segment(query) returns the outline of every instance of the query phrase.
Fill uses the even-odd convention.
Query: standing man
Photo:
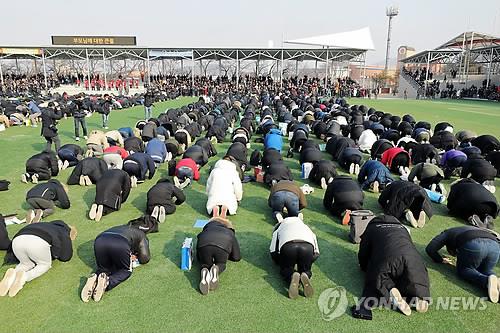
[[[30,113],[29,117],[31,124],[32,127],[38,127],[37,122],[38,124],[38,119],[41,115],[41,111],[37,104],[36,104],[34,100],[30,100],[28,103],[27,108],[29,109]]]
[[[105,129],[109,129],[108,125],[109,115],[111,111],[112,105],[112,99],[110,95],[106,94],[105,95],[101,105],[101,109],[100,113],[102,114],[102,127]]]
[[[54,143],[56,153],[60,148],[60,140],[58,136],[57,121],[62,118],[62,112],[56,109],[54,102],[49,102],[47,108],[43,109],[41,116],[42,120],[42,125],[41,134],[46,140],[46,152],[51,150],[52,143]]]
[[[75,140],[78,141],[80,140],[79,136],[79,132],[80,126],[82,127],[84,138],[87,141],[88,137],[86,122],[85,118],[87,114],[83,107],[83,102],[82,104],[83,96],[79,94],[78,98],[73,101],[72,106],[72,111],[74,120]]]
[[[152,110],[154,99],[154,95],[152,90],[150,89],[148,89],[144,97],[144,103],[145,115],[145,119],[146,121],[151,118],[152,118]]]

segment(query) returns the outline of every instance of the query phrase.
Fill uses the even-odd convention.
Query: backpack
[[[358,210],[350,212],[350,216],[349,225],[350,225],[349,240],[355,244],[359,244],[362,238],[360,238],[366,229],[368,224],[375,216],[373,212],[369,210]]]

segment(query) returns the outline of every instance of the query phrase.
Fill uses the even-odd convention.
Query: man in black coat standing
[[[88,302],[91,297],[97,302],[100,301],[105,291],[109,291],[129,278],[132,273],[132,262],[136,260],[142,265],[148,263],[150,259],[149,241],[144,231],[130,225],[120,225],[111,228],[98,235],[94,243],[94,252],[96,260],[97,268],[96,272],[89,277],[81,292],[81,298],[83,302]]]
[[[380,304],[374,304],[373,300],[384,298],[391,301],[404,315],[411,315],[411,308],[404,298],[411,299],[410,304],[413,304],[418,312],[426,312],[429,305],[427,299],[430,295],[428,272],[420,255],[416,249],[406,228],[394,216],[382,215],[371,220],[361,238],[358,256],[359,263],[361,270],[365,272],[365,282],[361,302],[358,306],[370,311],[372,307]]]
[[[62,112],[56,108],[54,102],[49,102],[48,107],[43,109],[41,114],[42,122],[41,134],[46,140],[46,147],[45,151],[50,151],[53,143],[54,143],[56,153],[59,149],[61,144],[58,136],[57,121],[62,118]]]
[[[82,128],[85,141],[88,139],[87,127],[85,118],[87,114],[86,110],[84,109],[83,102],[83,95],[79,95],[78,98],[73,101],[70,108],[72,112],[74,120],[75,141],[79,141],[80,139],[79,135],[80,129],[80,125]]]
[[[101,178],[97,181],[95,201],[92,205],[89,214],[89,218],[98,222],[103,216],[120,209],[122,203],[126,201],[129,195],[131,187],[131,182],[130,177],[125,171],[118,169],[113,169],[105,172]]]

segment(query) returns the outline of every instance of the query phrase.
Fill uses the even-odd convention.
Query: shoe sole
[[[357,175],[359,175],[360,171],[360,167],[359,164],[355,164],[354,170],[354,174]]]
[[[498,278],[494,275],[490,275],[488,279],[488,295],[490,300],[494,303],[498,303],[499,299],[499,293]]]
[[[408,223],[410,223],[411,226],[415,228],[418,228],[418,224],[414,217],[412,212],[411,211],[407,211],[405,214],[405,217]]]
[[[199,286],[199,291],[200,289],[201,294],[206,295],[208,294],[210,289],[209,276],[209,270],[205,268],[201,270],[201,278]]]
[[[427,312],[429,307],[429,303],[427,301],[418,299],[420,300],[417,300],[416,309],[417,312],[420,313],[425,313]]]
[[[400,312],[407,316],[411,315],[411,309],[407,302],[405,301],[399,291],[395,288],[394,288],[390,290],[390,296],[394,305],[397,307]]]
[[[96,214],[95,219],[96,222],[99,222],[101,220],[103,212],[103,207],[102,205],[98,205]]]
[[[16,272],[15,280],[11,286],[8,292],[9,297],[13,297],[17,295],[22,288],[23,288],[24,284],[21,284],[20,279],[18,281],[18,273],[20,272]]]
[[[24,183],[28,183],[28,179],[24,173],[21,177],[21,181]]]
[[[90,298],[91,299],[95,289],[97,280],[97,276],[93,275],[87,279],[86,283],[83,288],[81,292],[81,300],[85,303],[89,302]]]
[[[97,204],[92,204],[89,214],[89,218],[92,220],[95,220],[97,212]]]
[[[349,224],[351,211],[350,210],[346,210],[344,215],[342,219],[342,225],[347,225]]]
[[[159,206],[155,206],[153,209],[152,214],[151,212],[151,216],[155,218],[155,219],[159,219]]]
[[[81,175],[79,181],[79,185],[82,186],[86,186],[85,180],[83,175]]]
[[[321,188],[326,190],[327,188],[327,184],[325,178],[321,178]]]
[[[164,222],[166,218],[166,214],[165,209],[163,206],[160,206],[159,211],[158,219],[160,223],[163,223]]]
[[[32,221],[32,223],[36,223],[40,222],[43,216],[43,211],[41,209],[37,209],[35,212],[35,216]]]
[[[354,163],[350,163],[352,164],[349,166],[349,174],[354,174],[354,172],[355,168]]]
[[[210,271],[211,274],[210,287],[209,286],[210,291],[214,291],[214,290],[218,289],[219,285],[219,274],[218,267],[214,265]]]
[[[303,273],[302,273],[300,277],[300,280],[302,284],[304,293],[304,296],[308,298],[308,297],[312,297],[314,293],[314,290],[310,282],[310,280],[307,274]]]
[[[37,178],[34,174],[31,178],[33,184],[38,184],[38,176]]]
[[[31,208],[30,210],[28,210],[26,217],[26,224],[31,224],[33,222],[35,215],[34,217],[34,212]]]
[[[9,290],[12,286],[15,280],[16,272],[13,268],[7,270],[1,282],[0,283],[0,297],[2,297],[6,296]]]
[[[105,291],[106,285],[106,278],[102,278],[100,275],[97,279],[97,283],[92,296],[95,302],[99,302],[102,298],[103,295]]]
[[[87,176],[84,176],[85,187],[86,186],[90,186],[92,185],[92,181],[90,180],[89,176],[85,175]]]
[[[373,187],[372,189],[373,193],[379,193],[379,186],[380,186],[378,181],[376,181],[373,183]]]
[[[288,291],[288,295],[290,299],[295,299],[297,298],[299,294],[298,290],[300,278],[300,274],[298,272],[294,272],[296,273],[293,273],[291,281],[289,287]]]
[[[419,228],[423,228],[425,226],[426,220],[426,215],[424,211],[421,211],[418,218],[417,223],[417,224]]]

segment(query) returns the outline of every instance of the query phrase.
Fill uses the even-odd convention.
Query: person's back
[[[119,209],[121,203],[125,202],[128,197],[131,185],[129,175],[125,171],[117,169],[113,169],[111,170],[107,170],[97,182],[96,185],[96,203],[105,205],[111,208]]]
[[[164,143],[158,139],[157,138],[153,138],[148,142],[146,146],[145,153],[151,156],[156,163],[163,163],[165,160],[167,153],[166,147]]]
[[[333,214],[338,216],[347,209],[352,210],[358,210],[362,208],[364,199],[364,195],[358,183],[348,176],[337,176],[328,185],[323,200],[323,206]]]
[[[53,201],[58,201],[61,208],[66,209],[70,207],[70,202],[66,192],[63,187],[61,183],[57,180],[49,180],[48,182],[39,184],[36,185],[27,192],[26,198],[42,198],[46,200]]]

